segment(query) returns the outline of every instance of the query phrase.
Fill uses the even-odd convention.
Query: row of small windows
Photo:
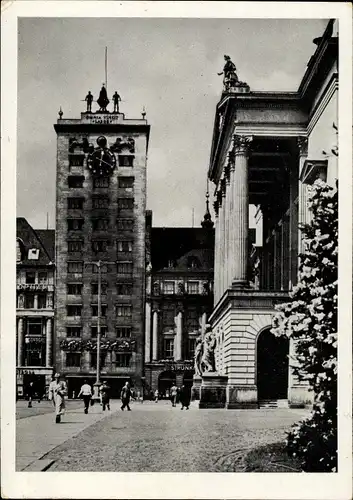
[[[111,244],[111,242],[107,240],[93,240],[91,244],[92,251],[96,253],[101,252],[107,251],[108,248]],[[119,241],[117,243],[117,251],[121,253],[132,253],[133,247],[133,242],[130,240]],[[70,253],[81,252],[83,249],[83,240],[68,240],[68,252]]]
[[[134,163],[134,160],[135,156],[133,155],[117,155],[118,159],[118,165],[124,167],[133,167]],[[72,167],[83,167],[84,165],[84,161],[85,157],[82,155],[70,155],[69,158],[69,166]]]
[[[117,295],[132,295],[133,287],[132,283],[117,283]],[[67,295],[82,295],[83,287],[83,283],[72,283],[67,285]],[[98,283],[91,283],[91,295],[98,295]],[[101,294],[106,296],[107,290],[107,283],[101,283]]]
[[[26,271],[25,276],[26,284],[43,284],[43,285],[48,283],[48,273],[46,272],[42,272],[40,271],[36,273],[36,271]]]
[[[84,183],[85,177],[81,175],[72,175],[68,177],[68,188],[82,188]],[[110,185],[110,177],[94,177],[93,180],[93,188],[108,188]],[[134,185],[134,177],[118,177],[118,188],[132,189]]]
[[[116,264],[117,274],[132,274],[133,270],[133,262],[119,262]],[[71,261],[67,263],[67,269],[68,273],[72,273],[83,274],[83,261]],[[101,268],[101,273],[105,273],[109,272],[108,267],[103,265]],[[93,273],[98,273],[98,269],[97,266],[92,266]],[[111,263],[110,268],[113,267]]]
[[[131,326],[120,326],[115,328],[116,338],[131,338],[132,330]],[[66,328],[66,336],[69,338],[80,338],[82,335],[82,326],[70,326]],[[97,330],[98,332],[97,326],[91,326],[91,337],[97,337]],[[104,324],[101,328],[101,336],[106,337],[107,332],[107,328]]]
[[[68,209],[83,209],[85,199],[81,197],[73,197],[67,199]],[[94,197],[92,200],[92,208],[109,208],[109,197]],[[117,201],[118,209],[125,209],[129,210],[133,209],[134,205],[134,198],[118,198]]]
[[[79,368],[81,365],[82,356],[81,353],[69,352],[66,355],[66,367],[75,367]],[[118,367],[129,367],[131,362],[131,354],[127,353],[116,353],[116,361],[113,363]],[[97,362],[97,353],[90,353],[90,366],[95,369]],[[106,353],[102,352],[101,355],[101,367],[104,367],[106,359]]]
[[[132,317],[132,306],[129,304],[119,304],[115,306],[115,312],[116,316],[121,317]],[[67,317],[81,317],[82,315],[83,305],[67,305]],[[91,305],[91,312],[92,316],[97,317],[98,315],[98,305]],[[101,316],[106,318],[107,312],[107,305],[101,305]]]
[[[93,232],[94,231],[105,231],[109,229],[109,219],[105,218],[91,218]],[[83,229],[85,220],[82,218],[68,218],[67,221],[68,227],[68,231],[82,231]],[[133,223],[134,223],[133,219],[117,219],[116,224],[117,229],[121,230],[132,231],[133,229]]]

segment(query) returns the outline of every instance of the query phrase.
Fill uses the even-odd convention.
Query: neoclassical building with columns
[[[337,137],[338,55],[338,31],[337,22],[330,20],[322,36],[313,41],[316,46],[309,61],[298,90],[294,92],[253,92],[248,85],[238,82],[225,86],[216,110],[208,178],[214,184],[215,236],[214,308],[209,320],[217,339],[216,362],[218,373],[227,376],[226,408],[258,407],[263,404],[299,406],[310,403],[311,395],[306,386],[293,376],[289,362],[295,355],[295,346],[286,339],[274,337],[270,331],[276,303],[288,301],[290,291],[297,281],[298,257],[301,247],[300,224],[309,221],[310,216],[307,205],[308,188],[319,176],[334,187],[338,178]],[[255,249],[256,259],[250,258],[248,241],[249,205],[256,205],[256,219],[262,223],[262,246]],[[250,263],[256,261],[256,278],[250,286],[250,279],[254,272]]]
[[[17,396],[22,398],[26,393],[26,389],[30,382],[34,382],[35,391],[44,395],[50,382],[53,369],[53,347],[54,319],[54,272],[55,234],[54,230],[34,230],[25,218],[19,217],[17,221],[17,238],[16,242],[17,250],[16,258],[17,276],[16,284],[17,296],[16,323],[17,340],[16,344],[17,352]]]

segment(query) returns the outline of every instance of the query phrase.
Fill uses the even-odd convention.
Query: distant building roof
[[[45,266],[54,263],[55,251],[55,230],[46,230],[42,229],[38,230],[33,229],[26,219],[22,217],[16,219],[17,227],[17,239],[20,245],[21,259],[19,263],[30,266]]]

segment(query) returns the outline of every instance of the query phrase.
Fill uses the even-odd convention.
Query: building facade
[[[147,259],[148,263],[147,274],[145,324],[145,396],[158,389],[161,397],[168,397],[170,387],[174,382],[180,387],[183,383],[191,387],[194,373],[194,351],[197,337],[203,334],[213,305],[213,279],[214,233],[213,224],[210,218],[204,220],[202,228],[151,228],[151,214],[148,214],[147,244]]]
[[[216,354],[218,372],[228,377],[226,408],[255,407],[269,401],[284,405],[299,406],[310,403],[311,397],[306,385],[298,381],[292,374],[288,360],[295,356],[295,346],[286,339],[274,337],[270,331],[275,304],[289,300],[289,292],[296,283],[298,268],[298,253],[301,248],[300,224],[310,220],[307,205],[308,187],[319,176],[334,187],[337,179],[337,153],[338,37],[337,23],[332,20],[328,24],[323,36],[314,40],[316,47],[297,92],[255,92],[236,78],[231,85],[227,81],[216,111],[208,178],[215,184],[214,206],[216,217],[214,307],[210,321],[217,340]],[[248,241],[249,203],[257,206],[256,218],[262,224],[262,244],[250,258]],[[255,276],[255,286],[249,287],[250,275]]]
[[[101,108],[96,112],[90,111],[91,107],[77,119],[64,119],[61,113],[54,127],[57,135],[56,251],[57,272],[56,289],[56,324],[55,365],[57,370],[66,374],[70,397],[79,390],[83,377],[94,383],[97,371],[97,336],[99,328],[101,333],[100,351],[100,367],[101,377],[108,381],[112,389],[112,396],[116,397],[125,381],[129,380],[135,388],[140,388],[143,373],[145,268],[146,163],[150,128],[143,113],[142,119],[128,119],[114,106],[115,112],[109,112],[101,98],[103,89],[99,101]]]
[[[54,230],[34,230],[25,218],[17,218],[16,263],[17,271],[16,288],[17,298],[16,321],[16,351],[17,366],[16,375],[17,397],[22,397],[26,395],[26,390],[30,382],[34,383],[35,392],[40,396],[44,396],[50,382],[53,369],[53,360],[52,351],[54,327],[54,271],[55,235]]]

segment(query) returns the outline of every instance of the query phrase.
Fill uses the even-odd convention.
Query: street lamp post
[[[98,274],[98,300],[97,323],[97,351],[96,368],[96,380],[94,384],[94,388],[93,399],[95,400],[99,400],[100,375],[101,367],[101,358],[100,354],[101,348],[101,275],[102,265],[116,264],[115,262],[105,261],[97,260],[99,261],[86,262],[86,265],[93,265],[97,266]]]

